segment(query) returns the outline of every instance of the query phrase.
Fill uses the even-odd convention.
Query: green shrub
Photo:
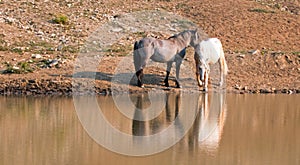
[[[64,24],[64,25],[68,23],[69,21],[67,16],[62,14],[58,14],[60,15],[56,15],[56,16],[53,20],[54,23],[59,24]]]
[[[268,10],[257,8],[253,9],[249,9],[250,12],[254,12],[263,13],[276,13],[273,11]]]
[[[30,66],[28,62],[20,62],[16,65],[18,66],[13,66],[11,63],[7,62],[3,63],[6,65],[6,69],[2,72],[5,74],[12,73],[19,74],[24,73],[33,72],[33,70]]]

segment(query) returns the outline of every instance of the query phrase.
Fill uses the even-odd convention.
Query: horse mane
[[[180,43],[182,44],[186,41],[188,37],[188,33],[192,33],[194,31],[190,30],[185,30],[168,38],[168,40],[172,40],[175,41],[175,40]]]
[[[185,37],[184,38],[188,37],[186,35],[188,31],[189,33],[193,31],[191,30],[185,30],[177,34],[175,34],[167,39],[177,38],[181,36]]]

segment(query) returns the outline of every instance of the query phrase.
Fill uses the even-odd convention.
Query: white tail
[[[220,52],[220,60],[221,66],[222,64],[224,69],[222,70],[224,75],[226,76],[228,72],[228,68],[225,58],[225,56],[222,46],[219,48],[221,49]]]

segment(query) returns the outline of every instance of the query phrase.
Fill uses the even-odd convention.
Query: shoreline
[[[150,91],[154,93],[168,92],[169,93],[183,92],[194,93],[205,93],[198,88],[198,86],[192,89],[188,88],[184,88],[178,89],[173,87],[169,88],[164,87],[159,84],[153,87],[151,86],[141,89],[133,85],[128,85],[131,87],[127,90],[119,89],[113,89],[110,87],[98,87],[98,85],[94,86],[94,90],[90,90],[84,91],[84,88],[80,89],[81,92],[76,91],[76,92],[73,91],[72,80],[68,79],[63,80],[51,79],[37,79],[33,80],[21,79],[15,79],[7,81],[0,83],[0,96],[63,96],[86,95],[100,95],[137,94],[149,93]],[[226,93],[241,94],[300,94],[300,89],[290,88],[275,89],[269,88],[262,88],[258,89],[244,88],[226,86]],[[218,92],[218,89],[209,88],[209,92],[214,91]],[[223,90],[219,90],[220,92],[225,91]]]

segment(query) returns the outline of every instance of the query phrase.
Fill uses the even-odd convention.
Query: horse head
[[[199,87],[202,87],[204,85],[206,76],[208,76],[210,70],[209,66],[205,60],[201,52],[201,49],[200,44],[196,44],[194,48],[195,48],[194,61],[195,59],[196,67],[196,74],[197,80]]]
[[[191,33],[190,40],[190,44],[189,45],[195,48],[197,44],[198,45],[200,41],[200,38],[202,37],[199,36],[198,29],[194,29],[196,30],[190,30],[190,35]]]

